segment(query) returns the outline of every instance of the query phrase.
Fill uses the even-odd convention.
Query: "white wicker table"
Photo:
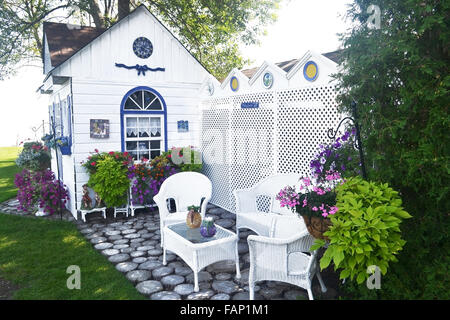
[[[190,229],[185,222],[168,225],[163,228],[164,233],[163,264],[166,265],[166,250],[169,250],[181,257],[194,272],[195,292],[199,292],[198,277],[198,272],[207,266],[215,262],[225,260],[235,260],[236,264],[236,279],[241,277],[239,265],[239,260],[237,244],[238,244],[238,238],[236,234],[215,224],[217,232],[213,237],[207,238],[202,237],[200,233],[200,228]]]

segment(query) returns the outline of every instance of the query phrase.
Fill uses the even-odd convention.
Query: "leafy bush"
[[[406,243],[402,238],[399,226],[403,219],[412,218],[401,206],[402,202],[397,192],[387,185],[364,181],[361,177],[350,178],[350,179],[336,188],[337,194],[337,205],[340,214],[330,216],[332,225],[325,235],[331,240],[329,245],[320,261],[320,265],[323,270],[333,261],[335,269],[341,269],[340,278],[356,279],[358,285],[368,278],[367,267],[374,265],[379,267],[382,274],[386,274],[389,263],[397,261],[396,256]],[[312,248],[316,249],[325,244],[321,239]]]
[[[33,171],[37,171],[44,170],[50,168],[50,164],[51,156],[49,152],[47,147],[42,145],[42,143],[38,142],[25,142],[23,149],[16,160],[16,164],[21,168]]]
[[[95,165],[95,173],[91,174],[88,184],[99,196],[105,203],[109,207],[119,207],[127,203],[127,194],[130,183],[127,175],[128,171],[128,167],[121,162],[113,155],[106,154],[103,159],[99,159]]]

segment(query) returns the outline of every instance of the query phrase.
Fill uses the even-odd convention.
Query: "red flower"
[[[109,151],[109,155],[114,155],[114,152],[112,150],[110,153]]]
[[[128,161],[123,161],[123,165],[127,166],[128,165]]]
[[[128,152],[124,152],[123,154],[126,158],[128,156]]]
[[[96,165],[96,162],[91,162],[91,165],[94,166]]]
[[[171,154],[170,153],[167,157],[167,158],[171,158]]]
[[[119,154],[116,154],[115,157],[117,159],[119,159]]]
[[[97,154],[99,151],[98,149],[94,149],[94,150]]]

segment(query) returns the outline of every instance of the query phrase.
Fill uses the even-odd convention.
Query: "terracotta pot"
[[[192,210],[190,210],[187,215],[186,222],[189,228],[199,228],[201,224],[202,220],[200,213],[196,211]]]
[[[330,220],[315,216],[308,216],[302,215],[303,218],[307,228],[309,232],[313,237],[317,239],[321,239],[329,241],[327,237],[322,234],[327,231],[332,224]]]

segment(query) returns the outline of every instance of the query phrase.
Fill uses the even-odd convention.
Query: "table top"
[[[238,236],[236,234],[221,227],[215,224],[216,230],[217,230],[216,234],[212,237],[203,237],[200,233],[200,228],[189,228],[185,222],[173,224],[167,226],[168,229],[185,239],[194,244],[202,244],[211,243],[217,240],[226,239],[231,239]]]

